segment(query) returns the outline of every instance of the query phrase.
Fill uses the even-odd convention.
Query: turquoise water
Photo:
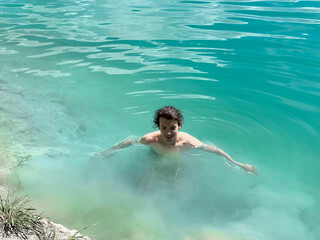
[[[12,184],[20,189],[18,194],[29,194],[36,206],[54,221],[78,229],[97,223],[85,231],[99,240],[118,239],[247,239],[286,240],[319,239],[319,189],[320,61],[319,27],[320,1],[111,1],[106,0],[40,1],[2,0],[0,4],[0,121],[2,141],[10,142],[9,151],[32,155],[30,162],[18,168],[14,175]],[[139,146],[128,148],[107,159],[91,158],[91,153],[107,148],[129,136],[139,137],[153,130],[152,125],[153,111],[164,105],[174,105],[182,110],[185,118],[182,129],[205,142],[213,143],[227,152],[238,161],[258,166],[262,175],[251,176],[239,169],[229,167],[221,157],[198,151],[190,151],[175,159],[156,157],[147,147]]]

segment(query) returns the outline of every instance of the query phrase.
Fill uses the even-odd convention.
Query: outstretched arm
[[[254,166],[237,162],[234,160],[226,153],[225,152],[214,145],[212,144],[205,144],[194,137],[186,133],[182,133],[184,134],[182,135],[186,140],[190,147],[206,151],[211,152],[224,157],[230,162],[239,166],[244,169],[247,173],[251,174],[255,174],[258,175],[259,173],[258,169]]]
[[[94,157],[108,157],[114,154],[115,151],[128,147],[132,145],[140,144],[138,140],[129,138],[105,150],[98,152],[94,154]]]
[[[93,154],[94,157],[109,157],[115,153],[113,152],[115,152],[121,149],[128,147],[132,145],[139,145],[137,144],[149,145],[157,141],[159,133],[159,131],[155,132],[149,133],[143,136],[140,140],[134,139],[133,139],[130,137],[123,141],[107,149]]]
[[[213,145],[203,144],[203,143],[196,148],[198,148],[205,151],[211,152],[224,157],[230,162],[239,166],[244,169],[247,173],[252,174],[258,175],[260,173],[256,167],[248,164],[245,164],[237,162],[230,157],[227,153],[217,147]]]

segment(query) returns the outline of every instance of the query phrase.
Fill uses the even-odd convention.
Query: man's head
[[[156,111],[154,117],[154,124],[155,128],[159,128],[160,126],[160,118],[162,117],[168,120],[176,120],[180,128],[182,125],[183,118],[182,114],[180,110],[172,106],[164,106]]]
[[[178,130],[182,127],[182,123],[183,117],[181,112],[177,109],[171,106],[166,106],[162,108],[157,110],[154,116],[154,121],[155,127],[158,127],[161,133],[161,140],[166,143],[168,144],[172,144],[176,143]]]

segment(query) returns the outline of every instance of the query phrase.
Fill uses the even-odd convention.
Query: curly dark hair
[[[172,106],[164,106],[156,111],[154,117],[154,127],[157,128],[158,128],[160,123],[159,122],[160,117],[166,118],[166,119],[170,120],[174,119],[178,121],[178,125],[181,126],[183,119],[183,118],[182,114],[180,110]]]

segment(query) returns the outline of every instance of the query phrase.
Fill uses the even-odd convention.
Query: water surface
[[[0,4],[0,61],[1,65],[0,86],[0,116],[1,142],[10,143],[8,150],[21,155],[32,154],[30,162],[18,168],[14,176],[13,184],[20,189],[20,194],[29,194],[37,207],[53,220],[69,227],[79,229],[95,223],[87,232],[100,239],[210,239],[219,237],[229,239],[316,239],[320,236],[318,219],[319,205],[319,120],[320,85],[319,80],[319,22],[320,5],[318,1],[116,1],[109,0],[40,1],[3,0]],[[181,109],[185,117],[182,129],[207,143],[213,143],[227,152],[238,161],[258,166],[262,174],[257,177],[228,166],[221,157],[197,151],[188,152],[176,159],[160,158],[151,153],[147,147],[137,146],[119,152],[107,159],[93,159],[91,153],[107,148],[129,136],[139,137],[153,130],[152,117],[155,110],[164,105],[173,105]]]

